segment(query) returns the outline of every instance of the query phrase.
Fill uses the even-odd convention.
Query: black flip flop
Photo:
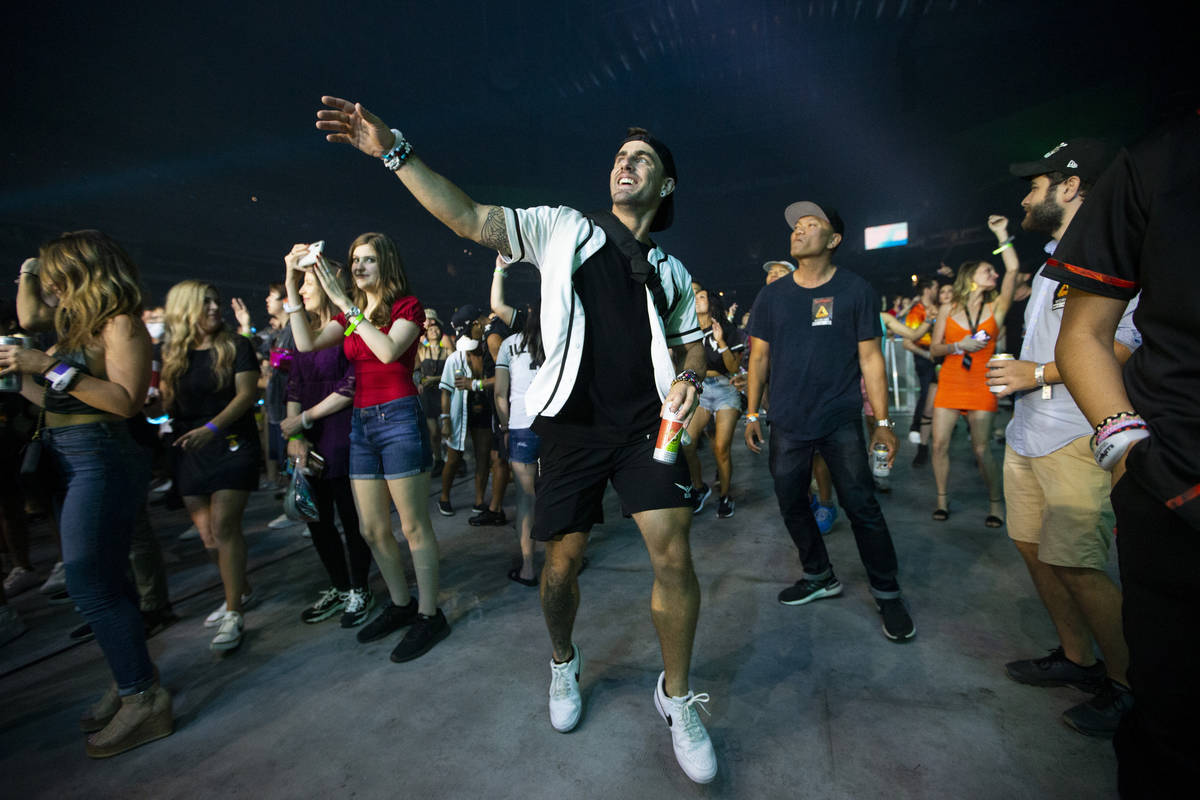
[[[514,567],[507,573],[507,577],[513,581],[528,587],[536,587],[540,584],[537,578],[529,579],[520,578],[520,567]]]

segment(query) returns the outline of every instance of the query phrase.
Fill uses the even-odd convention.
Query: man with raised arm
[[[642,532],[655,573],[650,607],[665,664],[654,691],[655,706],[670,728],[677,761],[691,780],[705,784],[715,777],[717,766],[712,744],[694,706],[709,698],[689,691],[688,673],[701,596],[689,549],[691,510],[686,462],[664,465],[651,458],[661,412],[693,409],[705,361],[688,271],[651,241],[650,232],[666,229],[672,221],[676,173],[671,150],[645,130],[633,128],[621,143],[608,175],[612,210],[585,214],[565,206],[515,209],[478,203],[415,156],[406,138],[359,104],[326,95],[316,124],[330,142],[346,143],[382,161],[426,209],[458,235],[496,250],[509,263],[524,260],[541,272],[541,318],[546,357],[525,398],[542,443],[533,537],[547,543],[540,596],[553,650],[549,707],[552,726],[563,733],[575,728],[583,710],[579,690],[582,656],[571,635],[580,595],[576,578],[592,525],[603,521],[602,497],[609,480]],[[685,368],[676,375],[671,351]]]

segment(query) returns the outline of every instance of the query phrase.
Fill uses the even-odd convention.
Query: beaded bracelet
[[[388,171],[394,172],[400,169],[406,163],[412,152],[412,146],[398,129],[390,129],[395,138],[392,148],[380,157]]]
[[[1111,423],[1103,428],[1099,433],[1093,434],[1091,441],[1093,450],[1111,436],[1123,430],[1138,429],[1148,429],[1148,425],[1144,421],[1136,419],[1127,419]]]
[[[1091,441],[1093,452],[1097,445],[1110,435],[1119,429],[1114,426],[1127,421],[1131,421],[1143,427],[1147,426],[1145,420],[1132,410],[1115,414],[1105,418],[1095,426]]]
[[[677,374],[673,380],[671,385],[683,381],[691,383],[695,389],[697,395],[702,394],[703,390],[702,383],[696,372],[690,369],[684,370]]]

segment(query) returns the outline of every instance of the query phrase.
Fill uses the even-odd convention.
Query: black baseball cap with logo
[[[1010,171],[1015,177],[1026,179],[1055,172],[1061,173],[1069,177],[1075,175],[1089,182],[1097,179],[1109,161],[1109,148],[1100,140],[1085,138],[1078,138],[1061,142],[1037,160],[1010,164]]]

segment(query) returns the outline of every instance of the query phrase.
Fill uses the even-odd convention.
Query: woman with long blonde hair
[[[939,309],[929,351],[934,358],[944,357],[934,401],[931,457],[938,497],[932,519],[939,521],[948,519],[949,442],[960,415],[966,415],[976,462],[989,491],[990,508],[984,524],[995,529],[1003,525],[1004,502],[1001,472],[989,449],[993,419],[998,401],[987,385],[987,363],[995,351],[999,328],[1012,301],[1019,264],[1007,230],[1008,219],[994,214],[988,220],[988,225],[999,241],[1005,272],[1002,282],[994,267],[986,261],[968,261],[960,266],[954,285],[952,302]]]
[[[349,475],[351,408],[355,385],[354,370],[340,347],[299,353],[294,356],[286,390],[286,417],[280,422],[283,435],[287,437],[287,452],[295,468],[308,471],[319,519],[308,523],[312,543],[329,576],[330,585],[300,616],[305,623],[315,624],[341,613],[341,627],[350,628],[365,623],[375,603],[367,581],[372,554],[360,531]],[[337,313],[314,272],[306,272],[299,290],[308,319],[309,334],[316,336]],[[348,290],[346,272],[331,261],[336,278],[343,291]],[[318,454],[324,467],[310,469],[310,455]],[[335,507],[342,524],[341,534],[334,524]]]
[[[215,552],[226,600],[204,620],[205,627],[219,628],[210,646],[215,651],[228,651],[240,646],[244,624],[243,612],[253,595],[246,576],[246,548],[241,521],[250,494],[257,486],[262,454],[253,414],[259,374],[258,360],[248,340],[226,330],[220,314],[220,296],[212,284],[188,279],[171,287],[166,300],[166,343],[163,349],[160,384],[165,410],[173,416],[173,428],[180,433],[173,444],[178,450],[174,481],[206,548]]]
[[[298,351],[305,352],[340,346],[355,368],[354,406],[350,437],[350,477],[362,531],[388,588],[390,600],[379,615],[356,634],[360,642],[374,641],[404,627],[410,628],[391,654],[392,661],[407,661],[423,655],[451,632],[437,601],[439,575],[437,543],[428,512],[429,472],[433,463],[429,437],[413,377],[415,357],[425,316],[421,303],[410,294],[402,263],[392,240],[382,233],[368,233],[358,236],[350,246],[348,259],[353,281],[352,297],[338,284],[334,270],[320,255],[312,268],[330,300],[342,311],[313,336],[300,305],[299,285],[306,268],[299,266],[310,247],[297,243],[285,257],[288,310]],[[408,542],[417,581],[418,598],[411,598],[400,548],[392,532],[390,515],[392,502],[399,513],[403,535]]]
[[[141,319],[142,303],[137,268],[118,244],[97,230],[67,233],[43,246],[37,259],[28,259],[19,270],[18,313],[22,327],[30,331],[56,329],[59,341],[50,352],[0,345],[0,374],[19,373],[22,378],[22,395],[44,409],[44,423],[37,437],[62,478],[56,506],[68,592],[93,630],[115,680],[101,700],[86,711],[80,725],[89,734],[85,750],[90,757],[110,757],[173,732],[171,697],[159,684],[157,672],[148,654],[138,596],[127,574],[132,530],[148,489],[149,470],[124,421],[143,410],[150,381],[151,342]]]

